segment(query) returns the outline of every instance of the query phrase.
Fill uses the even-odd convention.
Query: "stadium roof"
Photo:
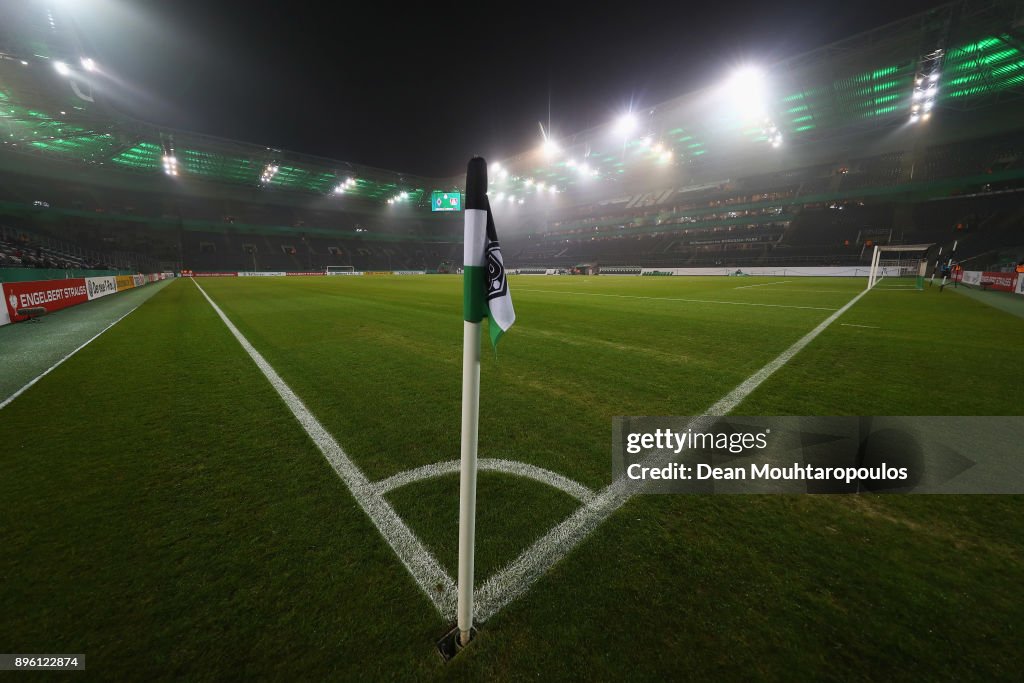
[[[614,179],[636,169],[659,166],[698,167],[711,156],[748,157],[753,154],[772,154],[776,148],[812,143],[873,130],[881,132],[910,124],[925,125],[945,112],[978,110],[1024,99],[1024,3],[1013,0],[960,0],[770,66],[747,65],[709,77],[709,87],[652,107],[624,113],[621,118],[561,139],[545,141],[559,151],[545,153],[544,145],[501,163],[517,182],[501,183],[505,192],[527,192],[527,183],[564,186],[575,185],[592,178]]]

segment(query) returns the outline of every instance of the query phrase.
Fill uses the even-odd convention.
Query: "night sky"
[[[145,96],[126,97],[118,106],[134,116],[163,125],[432,177],[459,174],[472,154],[502,159],[539,144],[538,121],[551,122],[556,137],[613,119],[631,106],[649,106],[717,81],[739,63],[771,63],[913,14],[937,4],[929,1],[772,3],[768,2],[596,2],[572,6],[489,3],[486,14],[446,3],[422,3],[415,9],[385,2],[273,3],[202,0],[80,0],[74,3],[75,21],[85,46],[103,66]]]

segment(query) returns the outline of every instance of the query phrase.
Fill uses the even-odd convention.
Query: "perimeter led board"
[[[433,191],[431,195],[431,203],[432,211],[437,212],[462,211],[462,198],[461,193],[453,192]]]

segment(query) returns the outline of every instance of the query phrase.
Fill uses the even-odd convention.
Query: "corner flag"
[[[483,317],[489,317],[489,333],[493,347],[516,320],[493,218],[486,192],[486,162],[479,156],[470,161],[467,172],[467,197],[465,215],[464,267],[464,318],[466,322],[479,323]]]
[[[481,322],[484,316],[490,318],[489,329],[492,345],[496,346],[500,337],[516,321],[492,215],[486,194],[487,182],[487,167],[484,158],[474,157],[467,166],[465,222],[463,291],[464,321],[461,452],[457,615],[460,645],[466,645],[472,636],[475,534],[475,517],[479,407]]]

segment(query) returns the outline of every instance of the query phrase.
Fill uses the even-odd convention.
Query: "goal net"
[[[875,245],[868,280],[868,289],[872,288],[884,281],[884,288],[904,288],[923,289],[926,270],[928,252],[934,244],[918,244],[914,245]]]
[[[354,267],[350,265],[348,266],[327,266],[327,274],[350,274],[354,273]]]

